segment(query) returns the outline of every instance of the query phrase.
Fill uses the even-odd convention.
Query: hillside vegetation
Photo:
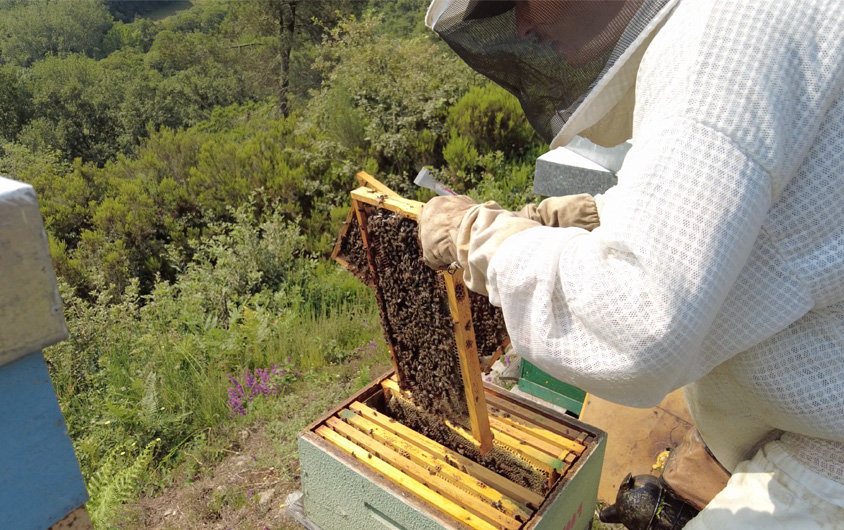
[[[0,173],[33,184],[38,194],[71,338],[44,351],[92,500],[88,506],[99,528],[112,528],[126,502],[202,476],[207,466],[237,448],[239,431],[260,426],[273,436],[283,475],[295,480],[295,433],[316,415],[366,383],[389,365],[372,293],[326,257],[347,210],[356,171],[366,170],[408,197],[424,200],[431,196],[411,183],[423,164],[456,190],[514,207],[529,201],[534,159],[543,150],[512,96],[486,83],[422,26],[427,0],[324,1],[260,0],[181,2],[140,2],[89,0],[0,0]]]

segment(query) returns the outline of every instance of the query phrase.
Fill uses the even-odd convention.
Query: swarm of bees
[[[469,291],[472,319],[479,356],[482,358],[492,356],[509,337],[505,326],[502,310],[490,303],[488,297]]]

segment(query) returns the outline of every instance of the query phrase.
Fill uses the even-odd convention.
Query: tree
[[[351,0],[328,0],[318,1],[286,0],[252,0],[244,4],[240,20],[247,31],[251,30],[261,36],[275,34],[277,41],[278,73],[278,107],[281,115],[286,118],[290,113],[291,54],[296,47],[308,42],[316,42],[324,33],[326,25],[330,25],[346,15],[361,7],[360,2],[356,3]]]
[[[270,3],[271,10],[272,8],[279,27],[279,46],[280,68],[279,97],[279,108],[280,112],[283,117],[289,117],[288,99],[290,54],[293,44],[294,31],[296,26],[295,19],[295,15],[298,2],[295,0],[277,0]]]
[[[339,149],[361,147],[377,162],[380,174],[407,175],[418,171],[418,165],[437,164],[442,143],[447,134],[446,120],[449,108],[480,78],[442,45],[425,37],[397,39],[381,31],[378,18],[343,21],[335,27],[320,47],[313,67],[322,73],[324,80],[321,88],[308,103],[305,118],[335,142]],[[352,122],[349,116],[357,116],[359,123]]]
[[[31,96],[23,81],[24,74],[23,69],[9,65],[2,65],[0,69],[0,137],[6,140],[11,140],[15,138],[24,124],[28,121],[31,112],[30,105]]]
[[[29,81],[32,92],[33,118],[23,129],[18,137],[19,141],[36,150],[59,149],[70,159],[79,157],[86,161],[103,162],[117,152],[117,132],[114,111],[122,93],[114,78],[106,76],[101,63],[78,54],[64,57],[52,57],[36,62],[29,70]]]
[[[96,55],[103,37],[111,27],[114,21],[101,0],[51,0],[22,2],[0,13],[0,28],[4,37],[0,40],[0,47],[4,62],[26,66],[49,55],[58,55],[68,53],[83,53],[91,57]]]

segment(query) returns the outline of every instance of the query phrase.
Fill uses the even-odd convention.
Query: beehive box
[[[459,528],[516,530],[526,528],[584,528],[593,514],[603,451],[604,434],[563,416],[533,406],[500,389],[483,386],[480,373],[501,354],[509,342],[500,312],[484,298],[468,292],[459,275],[429,270],[421,260],[415,222],[423,204],[403,199],[366,173],[357,175],[363,186],[352,192],[352,209],[332,256],[375,289],[385,335],[395,368],[299,435],[305,513],[323,530],[357,528]]]
[[[484,389],[495,446],[491,453],[504,452],[536,469],[544,484],[538,488],[512,480],[499,470],[491,469],[464,447],[450,448],[393,418],[386,402],[398,391],[391,373],[384,375],[300,433],[299,448],[304,505],[307,519],[320,530],[384,529],[395,530],[473,529],[542,530],[581,530],[589,528],[594,511],[605,447],[605,433],[572,418],[530,403],[498,387],[486,384]],[[471,440],[469,433],[461,433],[464,440]]]

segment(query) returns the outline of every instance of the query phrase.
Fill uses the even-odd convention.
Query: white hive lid
[[[61,302],[49,253],[48,241],[34,189],[29,185],[5,178],[0,177],[0,366],[4,365],[67,338],[68,334],[64,321]]]

